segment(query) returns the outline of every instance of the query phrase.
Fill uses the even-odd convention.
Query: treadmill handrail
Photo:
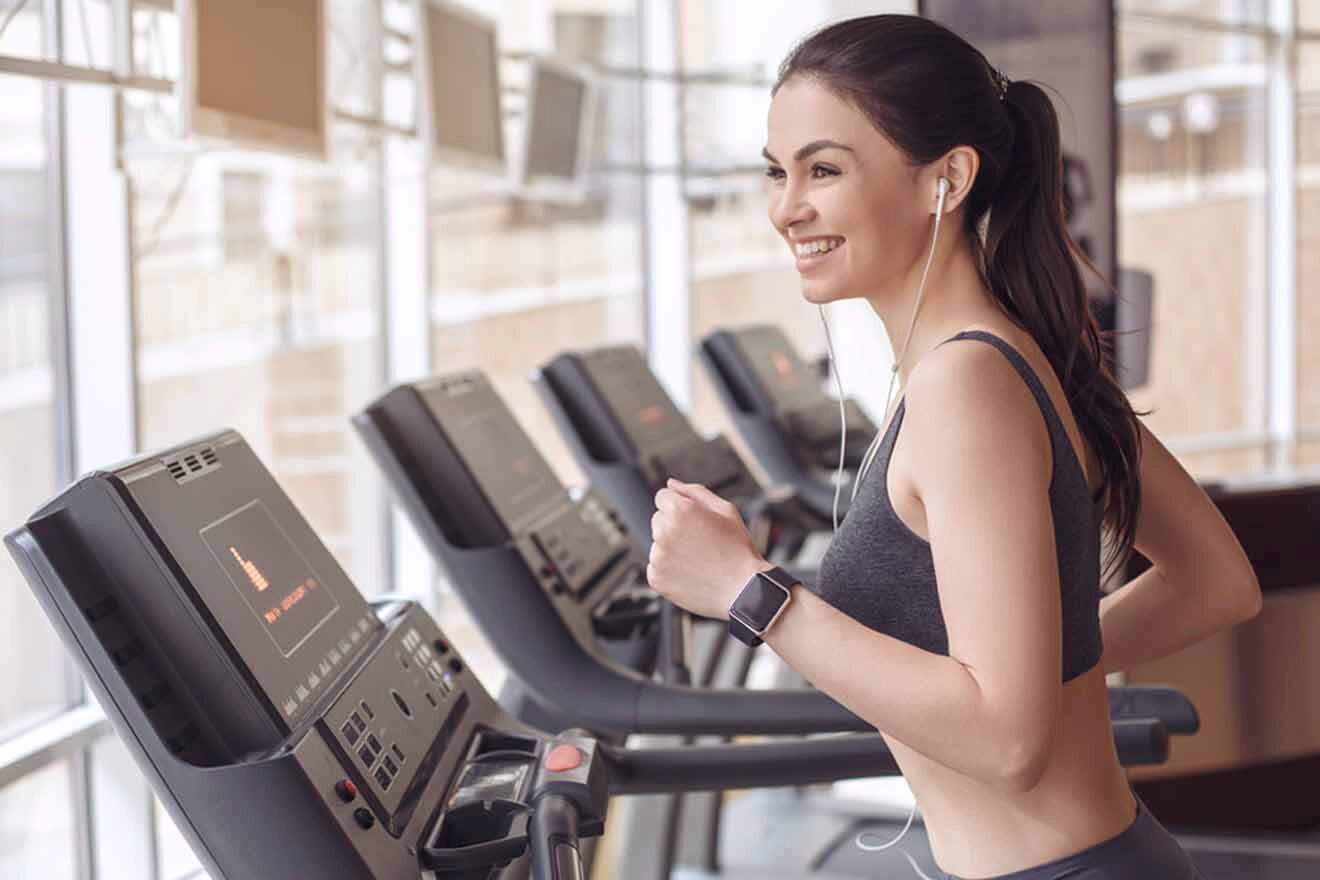
[[[880,734],[846,734],[781,742],[749,744],[722,744],[668,748],[627,749],[602,743],[598,747],[610,763],[611,794],[641,794],[805,784],[875,775],[897,775],[900,769]],[[1159,764],[1168,759],[1169,731],[1159,719],[1127,719],[1114,722],[1114,736],[1123,765]]]

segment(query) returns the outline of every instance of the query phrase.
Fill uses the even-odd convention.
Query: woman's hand
[[[652,544],[646,573],[651,587],[677,605],[695,614],[716,619],[727,619],[728,609],[746,582],[757,572],[771,567],[755,550],[749,534],[735,506],[701,485],[684,483],[671,479],[656,495],[656,511],[652,519]]]

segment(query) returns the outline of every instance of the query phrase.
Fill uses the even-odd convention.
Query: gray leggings
[[[1173,837],[1138,800],[1136,818],[1128,829],[1115,837],[1077,853],[1049,863],[997,877],[992,880],[1204,880],[1192,860]],[[941,880],[961,880],[953,875],[941,873]]]

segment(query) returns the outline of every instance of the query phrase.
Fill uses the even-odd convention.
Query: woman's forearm
[[[1100,608],[1105,670],[1109,673],[1122,671],[1145,662],[1173,654],[1231,625],[1254,616],[1259,607],[1259,590],[1252,586],[1215,582],[1213,572],[1183,575],[1182,584],[1173,582],[1158,568],[1152,567],[1103,599]]]

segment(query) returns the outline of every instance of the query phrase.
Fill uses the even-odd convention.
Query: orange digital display
[[[262,502],[254,501],[202,530],[201,535],[239,594],[284,656],[289,657],[340,607],[334,596]]]
[[[665,410],[663,406],[659,404],[655,404],[644,408],[640,411],[638,416],[639,420],[642,424],[653,424],[663,420],[665,414]]]
[[[252,585],[259,592],[264,592],[269,586],[269,582],[261,573],[257,566],[249,560],[245,560],[237,550],[232,545],[229,549],[231,554],[246,574]]]

